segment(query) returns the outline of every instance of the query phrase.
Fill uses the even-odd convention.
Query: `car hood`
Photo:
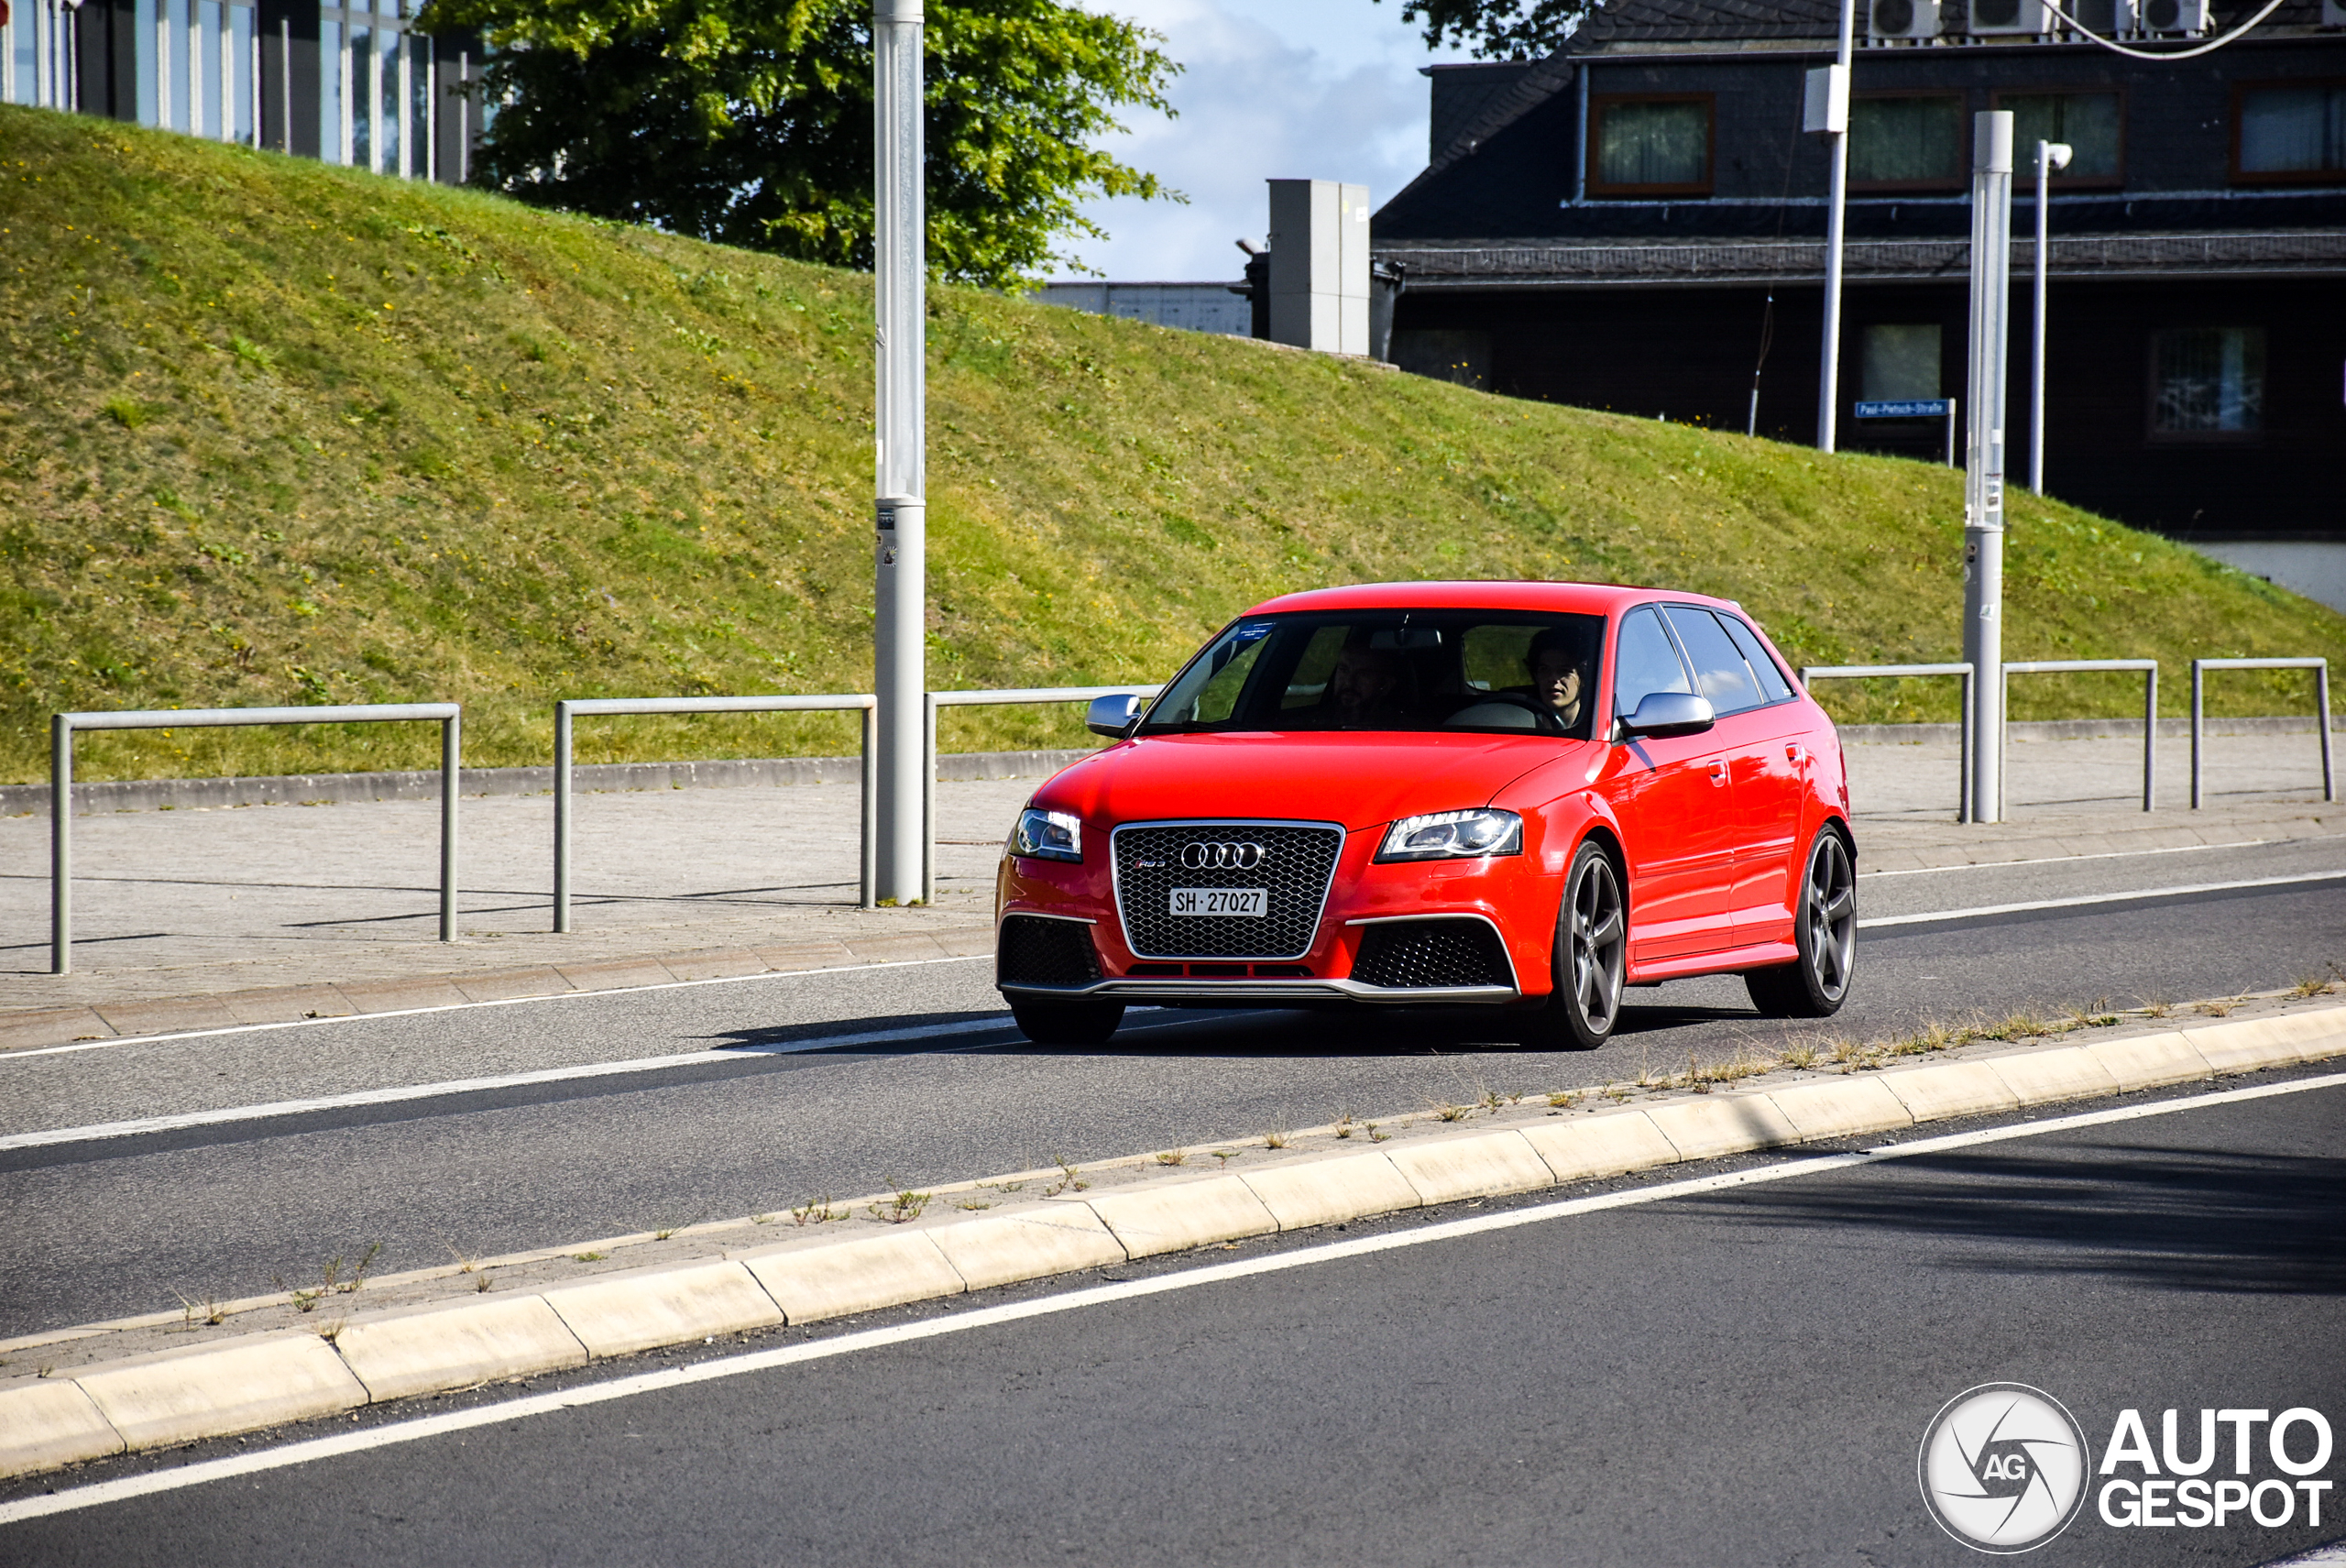
[[[1510,782],[1588,743],[1542,736],[1437,733],[1336,734],[1311,732],[1228,732],[1143,738],[1119,743],[1060,773],[1036,794],[1036,803],[1097,821],[1122,822],[1190,817],[1257,817],[1336,821],[1354,829],[1376,826],[1404,815],[1485,805]]]

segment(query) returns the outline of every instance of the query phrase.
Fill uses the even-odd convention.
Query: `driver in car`
[[[1365,727],[1390,719],[1396,711],[1392,697],[1400,682],[1402,673],[1398,653],[1372,646],[1367,633],[1356,630],[1346,640],[1332,668],[1328,686],[1329,722],[1340,728]]]
[[[1569,630],[1552,627],[1533,639],[1527,654],[1534,698],[1545,707],[1567,731],[1578,724],[1582,715],[1587,683],[1587,661],[1581,639]]]

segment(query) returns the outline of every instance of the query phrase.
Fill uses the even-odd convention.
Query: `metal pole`
[[[1959,739],[1958,821],[1967,823],[1977,819],[1977,811],[1970,791],[1972,773],[1970,760],[1974,730],[1975,697],[1975,669],[1966,669],[1961,674],[1961,718]]]
[[[922,896],[925,903],[935,903],[934,852],[936,839],[935,795],[937,762],[937,701],[935,694],[924,694],[924,737],[922,779]]]
[[[70,716],[55,713],[52,717],[52,952],[51,973],[60,975],[70,972],[71,848],[71,805],[73,730]]]
[[[1829,202],[1822,350],[1818,409],[1818,449],[1828,454],[1836,451],[1846,197],[1847,171],[1847,133],[1846,124],[1830,134]],[[1855,0],[1841,0],[1837,62],[1845,82],[1852,66]]]
[[[2158,670],[2154,663],[2146,673],[2144,754],[2143,761],[2143,808],[2146,813],[2154,810],[2155,778],[2155,729],[2157,718]]]
[[[861,810],[859,906],[867,910],[876,907],[876,848],[874,837],[877,785],[876,757],[876,708],[870,704],[860,708],[861,737],[860,771]]]
[[[1976,115],[1972,204],[1967,459],[1964,657],[1977,671],[1972,768],[1975,822],[2002,819],[2002,693],[2001,640],[2002,579],[2005,386],[2008,325],[2012,115],[2008,111],[1990,111]]]
[[[456,938],[456,906],[459,856],[457,803],[460,777],[461,713],[443,719],[443,789],[441,840],[440,941],[452,944]]]
[[[920,765],[925,695],[925,215],[923,173],[923,0],[874,0],[876,398],[875,694],[878,705],[878,896],[904,905],[924,897]]]
[[[555,934],[568,934],[571,930],[570,901],[573,718],[569,701],[562,700],[556,703],[554,759],[554,910],[553,929]]]
[[[2035,495],[2043,496],[2043,450],[2045,407],[2047,281],[2048,192],[2052,144],[2040,138],[2035,145],[2034,247],[2033,260],[2032,378],[2030,416],[2029,488]]]
[[[1945,432],[1945,466],[1956,466],[1957,415],[1960,399],[1947,399]]]
[[[2333,802],[2337,799],[2334,775],[2328,667],[2326,659],[2315,665],[2318,729],[2320,743],[2325,801]]]
[[[2202,806],[2202,737],[2204,708],[2204,672],[2201,661],[2196,660],[2192,663],[2190,717],[2191,781],[2190,789],[2190,809],[2197,810]]]

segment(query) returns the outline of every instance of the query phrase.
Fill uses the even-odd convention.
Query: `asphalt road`
[[[1592,1056],[1489,1043],[1474,1020],[1138,1013],[1104,1049],[1037,1050],[1004,1027],[981,960],[785,977],[0,1058],[0,1135],[636,1058],[695,1056],[675,1067],[0,1152],[0,1333],[18,1333],[173,1306],[176,1297],[232,1299],[383,1242],[379,1272],[788,1207],[807,1198],[934,1182],[1324,1123],[1337,1113],[1409,1113],[1446,1100],[1605,1082],[1803,1032],[1757,1018],[1734,980],[1678,982],[1634,996],[1621,1037]],[[2276,987],[2346,958],[2346,882],[2318,883],[1890,927],[1865,935],[1858,993],[1832,1028],[1871,1038],[1938,1019],[2159,995],[2172,1000]],[[1861,891],[1869,918],[2346,869],[2346,844],[2317,842],[1872,878]],[[961,1032],[823,1049],[827,1036],[926,1027]]]
[[[861,1349],[839,1336],[1069,1291],[1063,1280],[829,1327],[839,1354],[0,1527],[0,1556],[12,1563],[300,1564],[347,1554],[375,1563],[1957,1563],[1980,1561],[1934,1526],[1916,1487],[1916,1445],[1941,1404],[1984,1381],[2033,1384],[2074,1411],[2095,1458],[2108,1453],[2119,1411],[2181,1409],[2307,1407],[2346,1417],[2346,1088],[2331,1086],[1455,1235],[1425,1231],[1426,1218],[1352,1229],[1419,1243],[1332,1259],[1306,1253],[1320,1238],[1269,1238],[1217,1256],[1287,1257],[1293,1266]],[[2342,1533],[2335,1489],[2319,1526],[2264,1527],[2237,1513],[2221,1528],[2115,1529],[2086,1510],[2029,1561],[2050,1565],[2264,1563]],[[1190,1257],[1101,1271],[1089,1284],[1197,1272]],[[761,1335],[751,1348],[826,1337],[822,1329]],[[2283,1479],[2256,1442],[2249,1480]],[[1476,1207],[1528,1215],[1538,1200]]]

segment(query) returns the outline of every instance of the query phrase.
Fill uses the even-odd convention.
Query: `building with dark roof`
[[[1970,126],[1974,113],[2001,107],[2016,115],[2013,339],[2008,402],[2014,482],[2025,476],[2034,143],[2066,141],[2077,156],[2051,183],[2045,488],[2062,498],[2182,538],[2346,541],[2346,11],[2340,0],[2286,0],[2245,38],[2190,60],[2126,59],[2060,27],[2040,0],[1936,1],[1891,0],[1861,0],[1853,84],[1838,430],[1842,446],[1935,457],[1946,436],[1932,421],[1855,420],[1856,401],[1964,397]],[[1825,139],[1801,132],[1804,73],[1834,58],[1838,6],[1822,0],[1612,0],[1550,60],[1432,67],[1430,166],[1374,217],[1376,256],[1407,268],[1391,353],[1403,366],[1499,391],[1742,431],[1753,414],[1759,433],[1804,444],[1815,440],[1828,174]],[[2073,0],[2060,8],[2099,30],[2138,20],[2135,2]],[[2140,0],[2140,16],[2189,27],[2203,0]],[[2203,23],[2211,37],[2239,25],[2256,6],[2219,3]],[[2189,40],[2135,34],[2127,46],[2154,52]]]

